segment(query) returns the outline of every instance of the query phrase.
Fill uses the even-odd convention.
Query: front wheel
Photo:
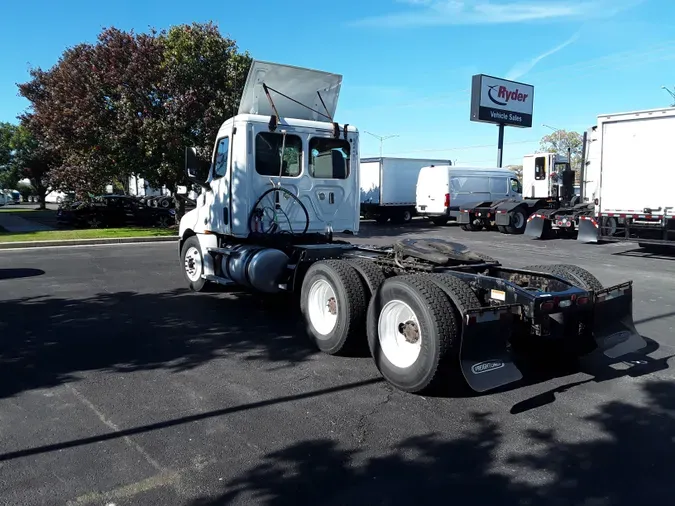
[[[459,331],[453,306],[441,288],[424,276],[408,275],[389,278],[381,286],[370,302],[367,317],[367,330],[369,347],[377,368],[389,383],[404,391],[418,393],[434,387],[442,376],[440,374],[446,361],[451,355],[450,350],[457,341]]]
[[[208,286],[208,281],[201,277],[204,273],[204,261],[200,243],[196,236],[191,236],[185,242],[181,250],[181,259],[183,266],[183,273],[189,287],[193,291],[198,292],[205,291]]]

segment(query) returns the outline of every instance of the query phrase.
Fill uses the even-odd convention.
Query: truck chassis
[[[521,269],[507,268],[492,258],[472,252],[462,245],[439,239],[403,239],[388,247],[359,246],[324,235],[254,234],[246,240],[219,237],[219,245],[202,251],[198,235],[189,231],[181,238],[179,251],[185,277],[192,291],[203,291],[213,284],[233,285],[268,293],[288,292],[298,296],[308,336],[321,351],[333,355],[350,354],[366,343],[380,373],[394,386],[407,392],[423,392],[445,382],[442,371],[459,370],[469,388],[481,393],[519,381],[523,376],[517,362],[531,350],[542,347],[555,355],[580,356],[599,348],[608,356],[615,357],[638,350],[647,344],[635,329],[632,318],[632,281],[606,288],[590,273],[574,265],[539,265]]]

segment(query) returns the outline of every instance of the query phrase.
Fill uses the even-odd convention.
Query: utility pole
[[[665,90],[671,97],[673,100],[672,104],[671,102],[671,107],[675,107],[675,91],[671,90],[665,86],[662,86],[661,89]]]
[[[380,136],[370,132],[364,130],[364,133],[366,133],[376,138],[380,141],[380,158],[384,157],[383,156],[383,141],[391,138],[399,137],[399,135],[397,134],[386,136]]]

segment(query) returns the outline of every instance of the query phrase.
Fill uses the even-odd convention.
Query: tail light
[[[445,195],[445,202],[444,204],[446,208],[449,207],[450,207],[450,195],[451,194],[447,193]]]
[[[585,305],[589,303],[589,298],[587,297],[579,297],[576,302],[578,306],[579,305]]]
[[[545,311],[550,311],[554,309],[556,305],[555,301],[551,300],[549,301],[543,302],[540,306],[540,310]]]

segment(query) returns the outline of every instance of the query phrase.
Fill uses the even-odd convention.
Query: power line
[[[466,146],[450,147],[435,149],[410,150],[391,153],[388,155],[396,155],[412,153],[417,153],[440,152],[472,149],[491,148],[495,147],[495,143],[490,143],[492,144],[475,145]],[[509,142],[505,142],[504,145],[514,145],[518,144],[539,143],[540,139],[535,140],[513,141]],[[363,155],[364,157],[375,156],[377,155]]]

